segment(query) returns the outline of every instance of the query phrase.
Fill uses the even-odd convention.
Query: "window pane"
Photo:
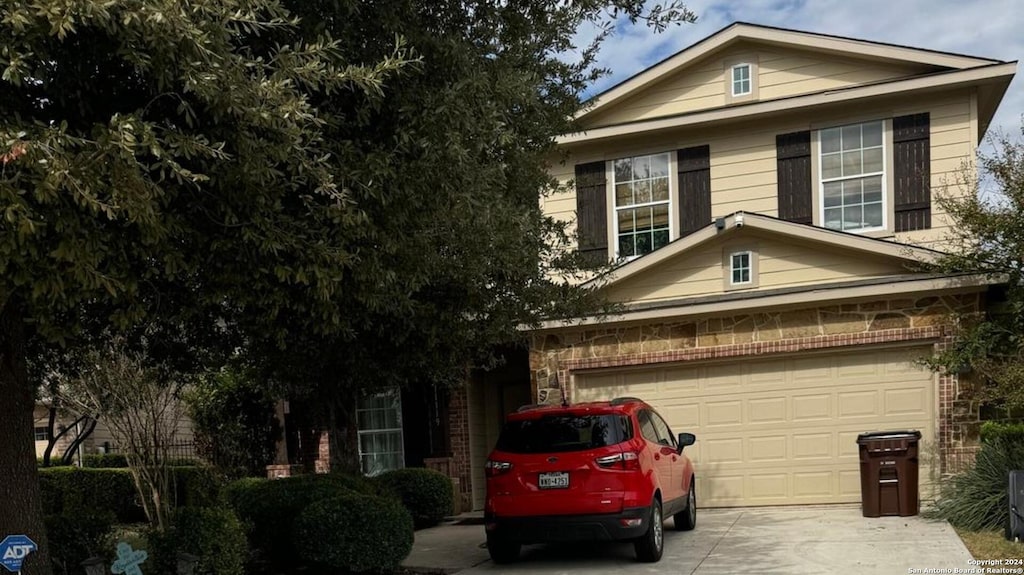
[[[878,176],[861,179],[863,190],[863,200],[865,203],[870,202],[882,202],[882,178]]]
[[[847,151],[842,153],[842,171],[844,176],[855,175],[862,173],[861,165],[862,155],[860,151]]]
[[[883,122],[871,122],[863,125],[863,144],[865,147],[880,146],[882,145],[882,140]]]
[[[618,253],[619,257],[630,257],[635,255],[634,239],[632,234],[619,235],[619,246]]]
[[[652,209],[654,220],[654,226],[658,228],[668,228],[669,224],[669,213],[668,215],[669,208],[667,204],[653,206]]]
[[[632,193],[632,184],[628,183],[623,184],[618,184],[615,186],[616,196],[616,206],[621,206],[633,204]]]
[[[648,253],[653,250],[650,233],[641,233],[635,235],[636,249],[636,255],[642,255]]]
[[[854,125],[850,126],[845,126],[841,128],[842,132],[842,148],[844,151],[857,149],[861,147],[861,130],[860,125]]]
[[[628,158],[623,158],[614,161],[615,181],[618,182],[627,182],[631,180],[632,168],[632,161]]]
[[[649,203],[651,200],[651,183],[648,179],[643,181],[638,181],[633,183],[635,203],[639,204],[642,203]]]
[[[824,204],[826,208],[830,207],[839,206],[842,204],[842,182],[832,182],[824,184]]]
[[[869,227],[882,227],[882,203],[872,203],[864,205],[863,212],[864,224]]]
[[[643,156],[641,157],[633,158],[633,178],[634,180],[650,178],[650,156]]]
[[[668,154],[660,154],[651,156],[651,173],[652,177],[667,177],[669,173],[669,158]]]
[[[618,229],[620,233],[633,231],[635,227],[633,219],[635,210],[633,209],[618,210]]]
[[[652,185],[652,201],[665,201],[669,200],[669,181],[667,177],[653,180]]]
[[[863,151],[863,173],[881,172],[883,168],[883,156],[881,148],[872,148]]]
[[[636,211],[636,231],[646,231],[652,229],[653,225],[652,218],[652,208],[638,208]]]
[[[819,137],[821,150],[822,153],[829,153],[838,152],[840,149],[840,130],[837,128],[821,130]]]
[[[844,222],[843,229],[858,229],[863,227],[862,210],[859,205],[854,207],[848,207],[844,209]]]
[[[841,170],[841,156],[838,152],[831,154],[822,155],[822,177],[828,179],[840,177],[842,175]]]
[[[654,234],[654,249],[658,249],[668,244],[669,242],[669,232],[666,228],[665,230],[655,231]]]
[[[843,183],[843,204],[848,206],[852,204],[858,204],[862,202],[862,185],[860,180],[849,180],[844,182]]]
[[[829,208],[824,210],[825,225],[824,227],[832,229],[842,229],[842,207],[837,207],[835,208]]]

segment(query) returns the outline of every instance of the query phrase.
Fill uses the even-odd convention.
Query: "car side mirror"
[[[678,433],[678,440],[679,450],[681,453],[683,449],[687,446],[693,445],[696,441],[695,435],[691,433]]]

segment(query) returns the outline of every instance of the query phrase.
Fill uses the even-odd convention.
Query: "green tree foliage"
[[[274,413],[274,399],[265,385],[253,379],[251,371],[231,365],[199,379],[185,395],[189,416],[198,439],[209,448],[207,454],[217,467],[231,477],[265,476],[265,467],[273,461],[277,441],[282,433]]]
[[[335,398],[370,384],[452,380],[490,344],[515,338],[517,326],[594,309],[594,297],[560,280],[580,276],[567,227],[541,215],[537,195],[555,192],[545,167],[560,160],[554,149],[554,136],[575,130],[571,118],[583,107],[582,94],[602,72],[594,67],[598,46],[620,18],[661,28],[694,16],[676,3],[646,11],[641,0],[550,2],[366,2],[335,0],[11,0],[0,9],[0,285],[0,472],[0,495],[13,503],[0,510],[0,532],[29,532],[44,547],[25,573],[48,572],[30,435],[35,384],[27,376],[26,359],[49,347],[112,327],[168,344],[167,354],[182,356],[213,346],[243,349],[279,368],[281,379],[322,394],[329,406],[350,405]],[[594,41],[576,47],[573,38],[580,27],[594,31]]]
[[[993,151],[979,156],[981,179],[975,178],[966,169],[957,182],[959,188],[969,190],[967,195],[950,194],[940,197],[939,203],[953,221],[947,240],[949,254],[940,259],[939,266],[943,271],[984,274],[1005,281],[1004,286],[990,297],[985,312],[960,314],[954,318],[956,327],[954,344],[930,361],[932,367],[957,373],[969,369],[978,385],[979,398],[1011,409],[1024,407],[1024,258],[1024,142],[1004,133],[991,138]]]

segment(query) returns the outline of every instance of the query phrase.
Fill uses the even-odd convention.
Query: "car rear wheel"
[[[509,563],[518,559],[520,553],[521,545],[519,542],[511,541],[495,533],[487,533],[487,546],[490,557],[494,563]]]
[[[676,530],[685,531],[694,530],[696,523],[696,514],[697,508],[695,490],[695,486],[693,480],[691,479],[686,508],[673,516]]]
[[[635,540],[634,545],[637,558],[640,562],[645,562],[650,563],[657,562],[661,559],[663,552],[664,541],[662,508],[660,503],[656,498],[652,503],[650,522],[647,532],[642,536]]]

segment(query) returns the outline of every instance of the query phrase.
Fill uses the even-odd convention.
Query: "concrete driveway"
[[[674,532],[666,523],[665,554],[658,564],[636,563],[631,544],[526,545],[519,562],[509,565],[496,565],[488,560],[482,525],[445,525],[417,532],[414,549],[403,565],[419,570],[467,575],[498,572],[541,574],[586,573],[715,575],[745,573],[798,575],[802,574],[847,573],[887,575],[928,572],[935,569],[969,568],[970,555],[949,524],[926,521],[919,517],[862,518],[859,506],[825,506],[813,507],[756,508],[700,510],[697,528],[691,532]]]

